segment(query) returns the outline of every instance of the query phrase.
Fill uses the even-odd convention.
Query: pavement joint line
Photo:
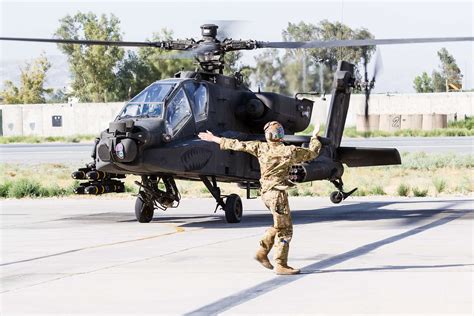
[[[156,256],[148,257],[135,260],[114,265],[103,267],[96,269],[82,272],[67,274],[63,276],[56,278],[32,284],[19,288],[9,289],[11,290],[0,291],[0,294],[11,292],[15,292],[21,290],[33,287],[52,282],[71,277],[85,275],[104,270],[106,270],[135,263],[142,262],[159,258],[187,251],[203,247],[230,242],[241,239],[252,238],[262,235],[259,233],[257,234],[253,234],[241,237],[228,239],[210,243],[199,245],[178,250],[166,253]],[[203,230],[203,228],[189,231],[189,232],[193,232]]]
[[[196,315],[217,315],[256,298],[271,291],[294,282],[306,276],[317,273],[321,270],[341,263],[349,260],[355,257],[359,257],[375,250],[381,247],[423,232],[429,229],[437,227],[446,224],[463,216],[471,212],[471,210],[463,210],[458,213],[447,216],[425,225],[419,226],[399,234],[368,244],[359,247],[344,253],[320,261],[306,266],[301,269],[302,273],[298,275],[288,276],[279,276],[218,300],[214,302],[184,314],[185,316]]]
[[[115,242],[79,248],[61,252],[43,256],[26,259],[11,262],[1,263],[0,266],[5,266],[33,261],[44,259],[77,252],[81,251],[94,249],[128,243],[146,240],[158,238],[175,234],[184,232],[186,231],[182,228],[175,226],[175,231],[162,234],[158,235],[148,236],[134,239]],[[189,230],[188,232],[205,229],[203,228],[196,228],[198,229]],[[173,226],[175,225],[169,224]]]

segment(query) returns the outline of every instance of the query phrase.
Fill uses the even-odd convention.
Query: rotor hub
[[[214,40],[216,39],[218,26],[214,24],[205,24],[201,26],[201,33],[203,37],[204,40]]]

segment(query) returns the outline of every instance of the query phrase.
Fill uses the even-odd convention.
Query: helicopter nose
[[[117,161],[122,162],[130,162],[134,161],[137,156],[138,151],[138,147],[136,141],[133,141],[135,140],[128,138],[124,138],[126,139],[117,140],[114,147],[113,154]]]

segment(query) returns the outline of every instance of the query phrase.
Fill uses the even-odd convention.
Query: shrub
[[[130,193],[132,193],[137,194],[138,192],[138,186],[134,185],[130,185],[126,183],[125,184],[125,192]]]
[[[8,197],[8,193],[12,185],[12,183],[11,181],[7,181],[5,182],[0,184],[0,197],[4,198]]]
[[[386,195],[386,193],[385,192],[381,186],[376,186],[372,188],[370,192],[373,195]]]
[[[412,187],[414,188],[412,190],[415,197],[426,197],[428,192],[428,189],[420,189],[416,187]]]
[[[39,183],[35,181],[26,178],[22,178],[12,183],[12,185],[8,191],[8,197],[16,198],[31,197],[37,197],[42,196],[46,193]]]
[[[288,193],[289,196],[298,196],[300,195],[298,190],[297,188],[293,188],[289,190]]]
[[[446,190],[447,184],[445,180],[441,178],[435,178],[433,181],[433,183],[435,187],[437,193],[441,193]]]
[[[397,188],[397,194],[400,196],[408,196],[410,191],[410,186],[403,183],[401,183]]]
[[[465,120],[453,121],[448,123],[448,128],[466,128],[466,129],[470,130],[474,129],[474,117],[466,117]]]
[[[351,195],[354,196],[367,196],[368,194],[367,190],[366,190],[363,188],[359,188]]]

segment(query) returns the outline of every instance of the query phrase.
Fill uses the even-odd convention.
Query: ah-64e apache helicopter
[[[233,76],[223,76],[224,54],[231,51],[266,48],[302,49],[353,46],[365,48],[374,45],[460,41],[472,41],[474,37],[438,38],[342,40],[301,42],[265,42],[250,40],[217,39],[217,24],[201,25],[202,39],[198,41],[192,39],[155,42],[124,42],[64,39],[0,38],[4,40],[47,42],[63,44],[108,45],[137,47],[144,46],[167,50],[189,51],[201,67],[199,71],[182,71],[176,74],[175,78],[160,80],[152,84],[129,101],[108,128],[96,140],[92,155],[93,161],[72,174],[74,179],[87,180],[76,189],[77,194],[100,194],[112,192],[124,192],[124,183],[119,180],[128,174],[141,175],[141,182],[136,182],[140,188],[135,206],[136,219],[140,222],[151,222],[156,208],[164,209],[179,206],[180,195],[174,179],[201,180],[217,202],[216,210],[220,206],[225,212],[226,220],[231,223],[241,222],[243,208],[239,195],[222,196],[217,182],[234,182],[246,190],[249,199],[251,189],[258,188],[260,175],[258,159],[246,153],[220,150],[216,144],[203,141],[196,136],[200,132],[208,130],[220,136],[242,140],[266,140],[262,134],[263,126],[270,121],[279,121],[283,126],[287,135],[284,139],[284,143],[305,146],[309,141],[309,136],[295,136],[294,133],[302,131],[310,124],[313,102],[305,98],[299,98],[302,94],[291,97],[269,92],[253,92],[244,84],[242,76],[238,73]],[[342,177],[345,164],[350,167],[375,166],[401,164],[398,149],[340,147],[351,91],[355,87],[364,90],[366,97],[366,116],[368,111],[368,98],[375,81],[375,77],[369,82],[366,69],[364,80],[356,80],[355,65],[340,60],[335,75],[325,134],[320,140],[323,145],[320,155],[315,159],[292,167],[289,176],[290,180],[297,183],[319,180],[329,180],[337,189],[329,196],[332,202],[339,203],[353,193],[356,189],[344,192]]]

